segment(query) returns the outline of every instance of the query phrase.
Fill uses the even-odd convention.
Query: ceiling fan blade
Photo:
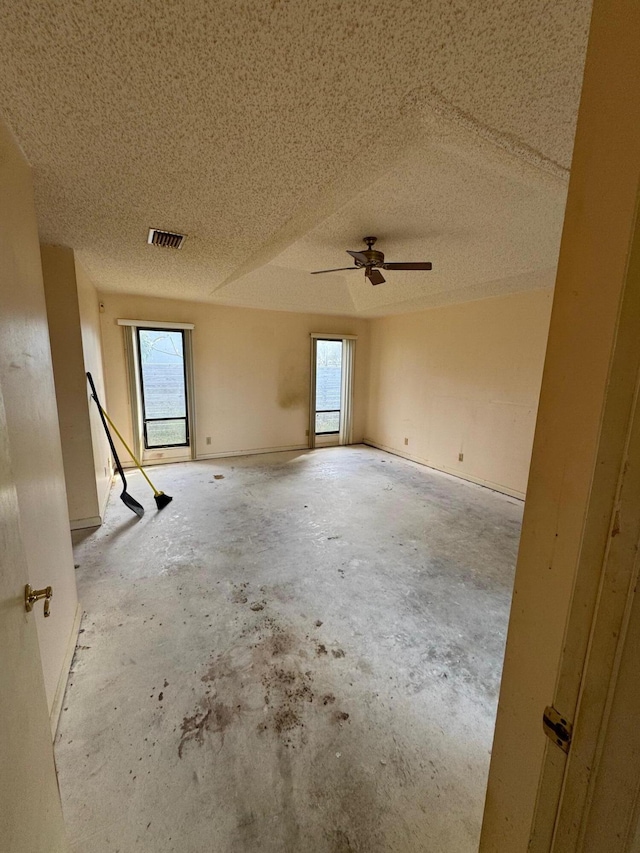
[[[384,269],[389,270],[432,270],[432,262],[420,262],[398,263],[389,262],[382,265]]]
[[[358,252],[347,250],[347,253],[355,259],[359,261],[364,265],[365,265],[369,262],[369,258],[367,257],[366,253],[362,252]]]
[[[351,266],[346,268],[340,268],[324,270],[314,271],[310,274],[316,274],[329,273],[333,272],[351,270],[355,270],[360,269],[355,266]]]
[[[377,268],[371,267],[367,267],[365,271],[365,275],[369,280],[372,285],[377,285],[385,282],[385,279]]]

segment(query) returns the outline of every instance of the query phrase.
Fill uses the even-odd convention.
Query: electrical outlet
[[[212,437],[208,436],[206,438],[206,443],[207,445],[211,445],[211,438]]]
[[[305,434],[308,438],[309,434],[309,430],[308,428],[305,432]]]
[[[458,461],[461,462],[462,462],[464,458],[464,454],[462,452],[458,454]]]
[[[409,443],[409,440],[406,436],[404,439],[404,444],[406,447]]]

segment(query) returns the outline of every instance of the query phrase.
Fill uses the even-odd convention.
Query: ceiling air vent
[[[157,246],[175,249],[181,249],[186,238],[186,235],[176,233],[152,228],[150,228],[148,235],[148,243]]]

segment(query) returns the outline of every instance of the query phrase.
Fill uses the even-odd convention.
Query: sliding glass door
[[[144,446],[147,450],[159,448],[184,447],[189,446],[189,426],[187,402],[187,385],[185,365],[185,342],[183,329],[165,329],[137,328],[142,423]]]

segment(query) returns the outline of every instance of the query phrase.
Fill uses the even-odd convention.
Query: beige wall
[[[445,471],[521,497],[525,495],[551,305],[551,292],[544,290],[443,307],[415,313],[372,320],[369,392],[365,439],[371,443]]]
[[[106,310],[101,314],[108,411],[127,439],[131,441],[131,420],[122,327],[117,326],[117,318],[194,323],[193,341],[197,416],[196,435],[198,456],[307,446],[309,413],[310,333],[357,334],[354,403],[354,442],[362,440],[367,389],[368,325],[366,321],[349,318],[234,308],[186,302],[107,294],[101,296]],[[206,436],[211,437],[211,445],[206,444]]]
[[[365,440],[435,467],[522,497],[525,492],[550,311],[551,292],[537,291],[370,321],[226,307],[141,297],[102,295],[105,311],[101,315],[109,412],[130,441],[132,437],[123,332],[116,319],[193,322],[197,417],[196,437],[199,456],[303,446],[308,442],[309,332],[357,334],[354,441]]]
[[[109,487],[109,448],[95,408],[89,399],[86,371],[92,372],[99,394],[104,391],[98,301],[97,292],[76,260],[72,249],[58,246],[41,246],[41,252],[47,311],[67,494],[68,512],[72,529],[94,526],[101,523]]]
[[[75,267],[83,358],[83,373],[91,372],[99,396],[104,405],[105,394],[100,315],[98,294],[95,287],[76,257]],[[89,392],[85,376],[83,375],[83,386],[89,410],[89,416],[94,477],[99,517],[103,519],[111,483],[112,462],[110,449],[97,408],[91,399],[87,396]]]
[[[73,628],[77,602],[74,569],[68,521],[65,487],[37,229],[30,170],[6,127],[0,122],[0,382],[3,392],[29,580],[34,587],[53,586],[52,618],[44,620],[42,604],[37,606],[32,617],[36,621],[48,702],[51,709],[64,667]]]

